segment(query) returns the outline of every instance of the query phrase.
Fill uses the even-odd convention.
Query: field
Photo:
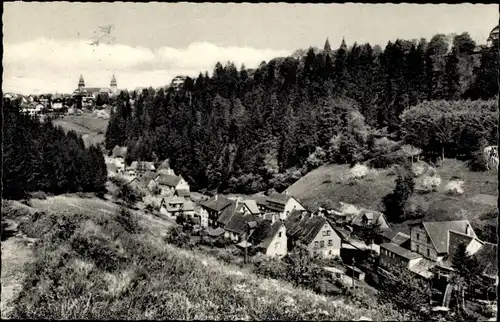
[[[436,192],[423,193],[415,192],[408,202],[420,205],[428,211],[423,220],[442,220],[466,218],[474,221],[496,210],[496,200],[498,196],[498,173],[493,171],[487,172],[475,172],[469,171],[463,162],[452,159],[446,159],[441,167],[437,168],[442,181]],[[326,165],[312,171],[304,176],[287,189],[288,193],[296,197],[307,206],[315,209],[320,205],[335,207],[341,201],[376,210],[383,210],[381,203],[382,198],[394,190],[396,175],[390,170],[374,171],[362,179],[353,180],[349,179],[349,165]],[[464,181],[464,195],[451,196],[446,193],[445,188],[448,182],[456,178]],[[420,183],[420,179],[416,178],[416,188]]]
[[[81,198],[75,195],[65,195],[39,200],[31,199],[28,206],[12,201],[6,209],[8,219],[19,221],[20,227],[29,237],[38,238],[31,252],[32,261],[24,260],[25,273],[15,295],[7,317],[17,318],[86,319],[218,319],[265,320],[269,319],[290,320],[316,319],[321,320],[353,320],[366,315],[375,320],[393,320],[398,318],[397,313],[388,309],[375,309],[363,308],[341,299],[335,299],[317,295],[309,291],[294,287],[289,284],[244,273],[238,267],[224,264],[210,256],[199,252],[182,250],[165,243],[163,239],[170,224],[140,212],[134,213],[138,225],[128,226],[115,214],[117,206],[111,202],[93,197]],[[3,265],[11,266],[16,257],[4,259]],[[41,215],[30,215],[36,211],[46,211]],[[2,286],[6,282],[2,271]]]
[[[84,113],[78,116],[74,115],[67,115],[60,119],[55,120],[54,124],[60,126],[67,131],[72,130],[82,135],[82,138],[87,146],[94,144],[98,144],[104,141],[105,137],[105,133],[107,128],[108,120],[98,118],[91,113]]]

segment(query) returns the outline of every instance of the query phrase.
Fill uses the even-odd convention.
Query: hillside
[[[437,169],[442,181],[437,191],[423,194],[416,191],[410,199],[410,202],[423,207],[428,210],[424,220],[444,220],[464,216],[471,220],[480,220],[480,217],[496,209],[496,198],[498,194],[498,178],[496,172],[473,172],[468,170],[464,162],[451,159],[446,159],[442,166]],[[376,210],[382,210],[381,203],[382,198],[394,189],[396,176],[390,169],[370,172],[364,179],[350,180],[350,171],[348,165],[325,165],[310,172],[296,182],[287,189],[288,193],[295,196],[307,206],[315,210],[318,206],[335,207],[340,201]],[[459,196],[451,196],[445,193],[445,187],[452,178],[459,178],[464,181],[464,194]],[[416,188],[420,187],[420,179],[416,178]],[[464,210],[468,212],[465,215],[458,214]]]
[[[29,201],[30,207],[11,201],[3,213],[11,220],[19,221],[21,229],[31,237],[40,238],[33,247],[33,264],[26,262],[26,275],[18,298],[14,300],[10,318],[98,319],[219,319],[266,320],[270,319],[289,320],[317,319],[328,320],[353,320],[363,315],[378,320],[393,320],[397,318],[394,312],[386,309],[366,309],[347,303],[343,300],[324,297],[277,280],[264,279],[233,266],[224,264],[204,254],[182,250],[167,244],[163,240],[169,223],[141,212],[128,219],[139,224],[129,226],[126,219],[115,215],[116,205],[108,201],[92,198],[84,198],[69,195]],[[46,213],[36,215],[34,211],[42,211]],[[4,265],[11,265],[3,257]],[[7,283],[2,273],[2,284]]]
[[[82,136],[82,140],[83,139],[86,146],[93,144],[95,145],[104,142],[106,130],[108,124],[108,120],[96,117],[93,113],[84,113],[81,115],[67,115],[60,119],[54,120],[54,124],[62,127],[66,131],[73,130]]]

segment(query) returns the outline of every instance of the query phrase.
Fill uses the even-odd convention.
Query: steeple
[[[113,74],[110,84],[110,88],[113,95],[115,95],[117,92],[117,82],[114,74]]]
[[[78,86],[79,90],[81,90],[85,87],[85,83],[82,75],[80,75]]]

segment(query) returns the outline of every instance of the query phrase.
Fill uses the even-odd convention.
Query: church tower
[[[80,75],[78,86],[78,90],[80,91],[84,91],[83,90],[85,87],[85,83],[82,75]]]
[[[117,84],[116,79],[114,74],[113,74],[110,85],[111,93],[114,95],[116,95],[117,91]]]

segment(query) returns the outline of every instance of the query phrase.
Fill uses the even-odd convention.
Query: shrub
[[[409,162],[408,161],[408,160],[402,156],[394,154],[389,154],[391,155],[381,155],[377,156],[369,161],[368,163],[369,167],[379,169],[385,169],[390,167],[394,165],[402,165]]]
[[[121,224],[121,225],[128,233],[135,234],[140,232],[141,228],[139,224],[139,221],[136,214],[126,209],[127,208],[120,207],[120,208],[117,212],[116,217],[116,221]]]
[[[429,165],[427,163],[423,162],[417,162],[412,165],[412,173],[413,173],[415,177],[419,177],[423,175],[427,170],[429,167]]]
[[[453,181],[449,181],[445,188],[445,192],[450,195],[462,195],[464,192],[463,187],[464,181],[456,180],[451,180]]]
[[[369,168],[367,166],[359,164],[356,164],[355,166],[350,169],[350,173],[351,177],[358,179],[365,177],[369,172]]]
[[[30,195],[31,198],[36,199],[44,200],[47,199],[47,196],[45,192],[41,191],[35,191],[37,192],[32,192]]]
[[[117,198],[121,199],[127,203],[129,205],[133,205],[138,202],[142,200],[142,198],[146,195],[141,191],[131,186],[132,185],[125,184],[118,189],[117,194]]]
[[[386,137],[381,137],[383,138],[374,139],[372,148],[371,149],[374,154],[380,153],[381,154],[387,154],[393,151],[393,149],[399,144],[395,141],[391,140]]]
[[[429,176],[427,175],[423,177],[422,184],[422,188],[427,191],[436,191],[439,186],[440,186],[441,182],[441,178],[438,176]]]

